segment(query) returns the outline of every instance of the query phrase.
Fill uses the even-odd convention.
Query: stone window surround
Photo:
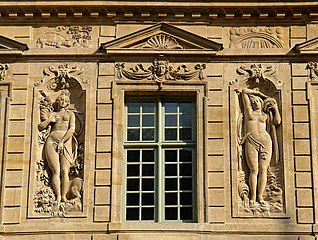
[[[196,169],[197,185],[196,193],[197,197],[197,223],[191,223],[193,230],[198,229],[199,224],[205,223],[207,216],[206,208],[207,204],[202,197],[207,191],[207,186],[203,184],[206,182],[206,175],[204,167],[204,162],[206,158],[204,150],[207,137],[204,130],[206,122],[204,114],[206,106],[207,82],[203,81],[195,80],[187,82],[169,82],[165,83],[160,91],[157,84],[149,83],[149,81],[129,81],[118,80],[113,83],[113,107],[114,111],[113,116],[113,143],[112,141],[113,151],[112,166],[113,170],[112,181],[112,192],[111,199],[112,205],[110,231],[117,231],[133,229],[136,224],[138,224],[138,228],[143,228],[143,225],[153,224],[155,228],[160,229],[167,223],[128,223],[123,219],[123,192],[122,188],[123,182],[123,165],[124,161],[123,157],[124,135],[123,131],[125,119],[124,108],[125,95],[129,93],[141,96],[148,94],[156,93],[167,96],[191,96],[195,98],[196,110],[196,124],[197,134],[196,132],[197,146],[196,157],[197,165]],[[171,223],[177,228],[184,229],[188,229],[189,222],[186,227],[181,223]]]

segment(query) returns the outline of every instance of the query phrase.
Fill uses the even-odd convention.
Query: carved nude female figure
[[[250,197],[250,207],[254,207],[256,204],[256,194],[257,196],[257,201],[262,205],[266,205],[263,195],[266,187],[267,179],[267,171],[272,157],[273,149],[273,140],[267,130],[268,125],[279,125],[281,121],[281,117],[275,99],[271,98],[256,90],[248,89],[243,89],[242,94],[244,110],[244,119],[245,135],[243,140],[245,152],[246,161],[250,171],[249,177]]]
[[[46,129],[50,124],[52,129],[48,137],[47,138],[43,149],[45,158],[52,172],[52,184],[56,197],[57,203],[68,201],[66,197],[69,189],[69,172],[71,164],[74,160],[72,150],[72,139],[75,129],[75,116],[73,112],[67,109],[70,103],[70,94],[68,90],[64,90],[56,100],[57,106],[57,110],[51,113],[48,118],[43,121],[37,126],[40,131]]]

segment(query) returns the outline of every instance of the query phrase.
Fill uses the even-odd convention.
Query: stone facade
[[[168,239],[234,239],[311,240],[318,239],[318,189],[315,183],[318,179],[318,127],[318,24],[317,3],[313,1],[240,1],[221,1],[155,2],[125,1],[51,1],[0,2],[0,240],[61,239],[101,240]],[[128,155],[137,151],[142,153],[153,149],[153,166],[142,159],[132,165]],[[145,186],[138,182],[138,190],[133,192],[129,183],[153,180],[151,192],[142,190]],[[176,141],[169,141],[165,137],[174,126],[179,135]],[[177,151],[177,163],[168,163],[166,152]],[[130,125],[129,119],[150,119],[149,115],[157,118],[152,125],[141,120]],[[177,179],[177,190],[168,192],[168,179]],[[129,197],[131,192],[143,198],[136,205]],[[152,110],[144,110],[144,102],[157,104]],[[135,139],[136,129],[146,135],[140,141]],[[190,164],[180,156],[187,152],[191,152]],[[168,166],[176,166],[176,174],[168,175]],[[130,103],[139,104],[138,111],[128,109]],[[169,112],[167,103],[175,104],[177,110]],[[168,119],[178,118],[176,125],[168,125]],[[167,196],[177,196],[176,208],[171,207],[174,199]],[[150,205],[154,207],[153,213],[144,214]],[[151,165],[154,169],[152,175],[145,169]],[[172,212],[178,209],[175,220]],[[151,204],[146,199],[156,198]],[[190,172],[186,173],[186,166],[191,167]],[[137,208],[139,213],[130,215]],[[183,108],[191,105],[191,110]]]

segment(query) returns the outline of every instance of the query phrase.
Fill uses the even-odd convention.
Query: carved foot
[[[249,203],[250,208],[254,208],[257,207],[257,202],[254,200],[250,200]]]

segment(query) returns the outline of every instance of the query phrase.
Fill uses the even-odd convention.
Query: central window
[[[196,168],[196,115],[195,102],[189,98],[185,99],[179,98],[178,100],[170,98],[161,97],[136,99],[127,97],[125,103],[126,126],[124,148],[125,146],[125,158],[126,162],[125,167],[125,217],[126,221],[145,221],[156,222],[169,221],[196,222],[195,172]]]

